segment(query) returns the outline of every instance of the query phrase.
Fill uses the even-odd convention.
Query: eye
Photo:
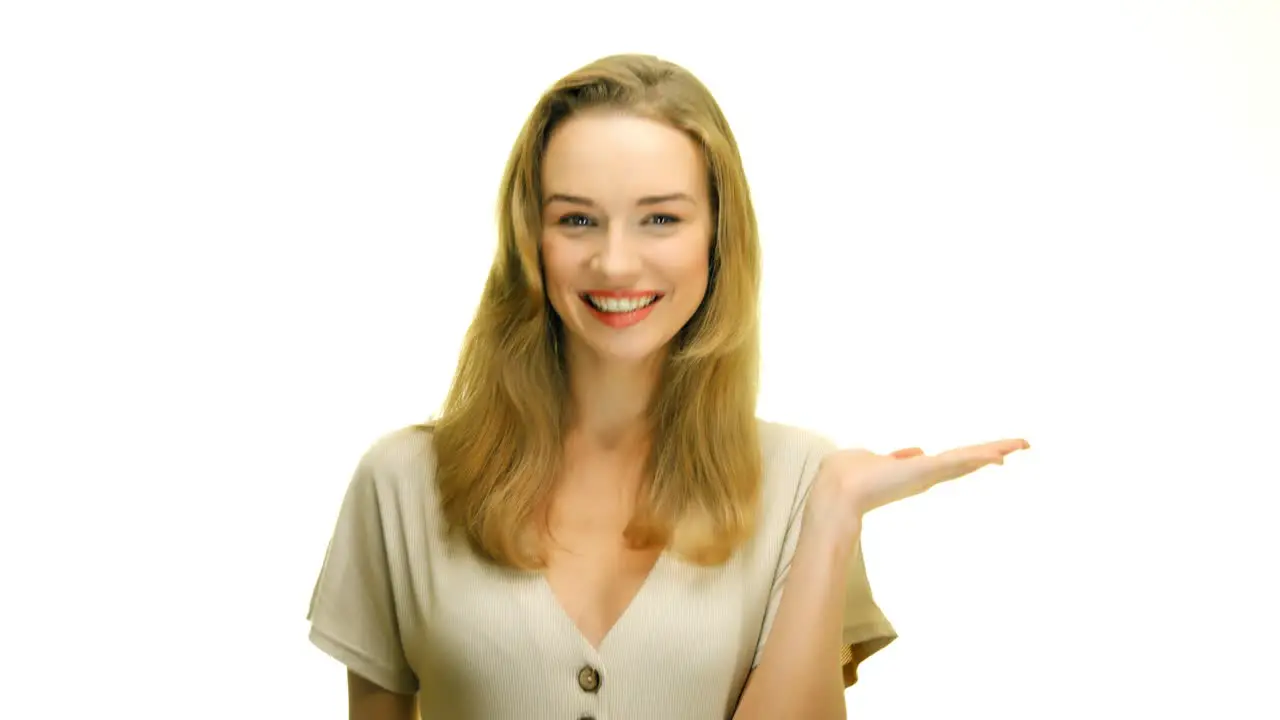
[[[572,213],[561,216],[557,222],[560,225],[570,227],[589,227],[594,223],[592,219],[584,215],[576,213]]]
[[[650,216],[649,221],[652,224],[661,226],[678,224],[681,219],[673,215],[660,213]]]

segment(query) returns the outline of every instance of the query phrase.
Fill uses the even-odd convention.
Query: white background
[[[1274,247],[1280,237],[1280,15],[1277,2],[911,2],[739,7],[729,3],[527,3],[507,10],[488,4],[259,2],[7,2],[0,12],[0,394],[3,717],[55,718],[119,711],[133,718],[345,718],[343,669],[306,642],[306,606],[350,471],[374,438],[437,410],[494,249],[493,211],[502,163],[527,112],[547,84],[599,55],[634,51],[661,54],[698,73],[722,103],[744,152],[767,251],[762,415],[882,451],[917,443],[930,450],[1015,435],[1035,446],[998,467],[872,515],[864,538],[873,588],[902,638],[866,664],[849,700],[854,718],[1276,718],[1276,530],[1277,285]]]

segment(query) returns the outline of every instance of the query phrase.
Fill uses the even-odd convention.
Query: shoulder
[[[789,458],[799,455],[805,456],[816,453],[824,454],[835,449],[836,445],[826,436],[807,428],[758,419],[757,426],[762,453],[767,464],[771,459],[782,458]]]
[[[434,462],[433,432],[430,425],[411,425],[392,430],[375,438],[361,458],[361,464],[366,467],[387,470],[401,469],[407,465],[416,465],[425,462]]]
[[[837,445],[826,436],[807,428],[762,420],[758,420],[758,432],[763,464],[763,489],[767,498],[776,502],[786,498],[791,500],[793,505],[803,501],[822,458],[837,449]]]
[[[360,457],[352,485],[385,501],[393,502],[410,495],[417,496],[432,490],[436,463],[432,429],[425,425],[412,425],[398,428],[376,437]]]

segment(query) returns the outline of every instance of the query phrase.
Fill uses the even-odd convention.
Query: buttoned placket
[[[584,654],[583,661],[576,670],[576,682],[578,689],[577,716],[565,720],[607,720],[604,711],[603,693],[608,689],[599,654],[592,648],[587,648],[588,652]]]

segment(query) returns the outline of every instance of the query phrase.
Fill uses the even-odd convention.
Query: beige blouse
[[[764,469],[762,514],[755,535],[723,566],[706,569],[664,553],[631,603],[597,649],[586,641],[563,610],[540,573],[501,569],[480,561],[463,542],[447,540],[438,512],[433,475],[435,465],[431,433],[407,427],[379,439],[360,460],[345,497],[309,606],[310,641],[357,674],[398,693],[417,693],[423,720],[708,720],[732,716],[748,672],[758,663],[779,602],[800,529],[801,511],[820,458],[834,448],[829,441],[801,429],[760,421]],[[860,552],[848,569],[843,631],[844,662],[856,665],[897,638],[893,628],[873,599]]]

